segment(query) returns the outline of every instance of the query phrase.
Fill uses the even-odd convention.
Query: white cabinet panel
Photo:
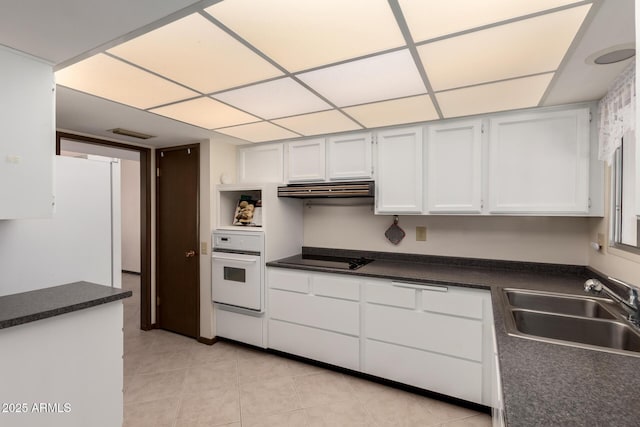
[[[278,350],[354,370],[359,370],[359,338],[293,324],[270,319],[268,327],[269,339],[269,347]]]
[[[278,183],[282,183],[284,179],[283,168],[283,144],[272,144],[244,147],[238,148],[238,156],[239,166],[238,170],[239,178],[239,183],[268,183],[273,182]]]
[[[379,283],[371,282],[367,282],[365,290],[365,300],[366,302],[413,309],[416,307],[416,289],[407,287],[402,287],[399,281],[397,286],[390,285],[388,282]]]
[[[55,84],[51,66],[20,53],[0,46],[0,90],[2,97],[0,104],[0,125],[2,132],[0,147],[0,219],[33,218],[44,218],[52,216],[53,188],[53,167],[55,143]]]
[[[482,404],[482,363],[469,361],[371,340],[366,340],[365,351],[366,355],[363,370],[367,373],[455,397]]]
[[[216,336],[232,339],[241,342],[260,347],[264,347],[263,327],[264,317],[258,315],[254,316],[233,312],[216,306],[215,310],[216,328]]]
[[[470,289],[462,289],[455,287],[446,287],[447,291],[443,292],[430,290],[421,290],[422,306],[423,310],[427,311],[477,319],[483,319],[483,301],[487,292],[485,291]]]
[[[310,279],[308,274],[292,270],[285,270],[281,269],[267,268],[267,283],[269,288],[285,290],[296,292],[305,293],[309,293],[309,285]]]
[[[372,142],[371,133],[360,133],[328,138],[327,159],[329,170],[329,180],[366,179],[372,178]]]
[[[428,131],[426,172],[427,176],[427,187],[426,196],[428,211],[432,213],[480,213],[482,208],[482,124],[481,120],[468,121],[429,126]]]
[[[365,313],[366,323],[366,337],[373,339],[415,348],[482,362],[482,347],[483,333],[482,322],[474,320],[436,314],[367,304]]]
[[[349,278],[345,278],[337,275],[320,275],[312,274],[312,284],[313,294],[317,295],[350,300],[359,301],[360,297],[360,281]]]
[[[359,303],[355,302],[302,294],[270,289],[269,294],[269,317],[275,319],[357,336],[360,329],[359,312]]]
[[[521,213],[586,214],[589,210],[589,164],[590,154],[589,131],[589,112],[587,108],[541,113],[530,113],[498,117],[490,120],[489,187],[490,213]]]
[[[421,127],[405,128],[382,131],[377,134],[376,213],[394,214],[407,213],[418,214],[422,212],[423,174],[422,170],[423,154],[423,131]]]
[[[288,142],[288,182],[324,181],[326,176],[325,165],[325,142],[323,138],[309,140]]]

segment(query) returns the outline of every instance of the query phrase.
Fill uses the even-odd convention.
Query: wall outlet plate
[[[417,226],[416,229],[416,241],[426,241],[427,233],[427,231],[426,226]]]

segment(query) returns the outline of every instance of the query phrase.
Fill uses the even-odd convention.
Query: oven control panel
[[[239,251],[262,252],[264,251],[264,234],[261,232],[244,232],[222,231],[214,231],[212,236],[213,250],[220,249]]]

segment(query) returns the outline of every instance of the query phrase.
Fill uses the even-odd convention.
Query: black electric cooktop
[[[346,270],[355,270],[373,261],[372,259],[362,258],[350,258],[329,256],[313,255],[309,255],[305,254],[292,257],[277,261],[282,264],[305,266],[312,266],[337,269]]]

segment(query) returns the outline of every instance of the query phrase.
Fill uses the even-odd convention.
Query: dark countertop
[[[415,283],[436,283],[487,289],[491,289],[494,320],[506,417],[508,426],[640,426],[640,406],[637,401],[640,394],[640,358],[529,340],[508,335],[506,331],[500,293],[503,287],[522,288],[584,295],[583,284],[587,278],[596,277],[605,280],[602,275],[583,266],[515,262],[341,250],[317,248],[303,248],[303,253],[313,253],[372,258],[376,260],[356,270],[336,270],[318,267],[296,267],[285,262],[301,255],[267,263],[266,266],[409,281]]]
[[[133,292],[87,282],[75,282],[73,283],[0,297],[0,329],[6,328],[56,316],[131,297]]]

